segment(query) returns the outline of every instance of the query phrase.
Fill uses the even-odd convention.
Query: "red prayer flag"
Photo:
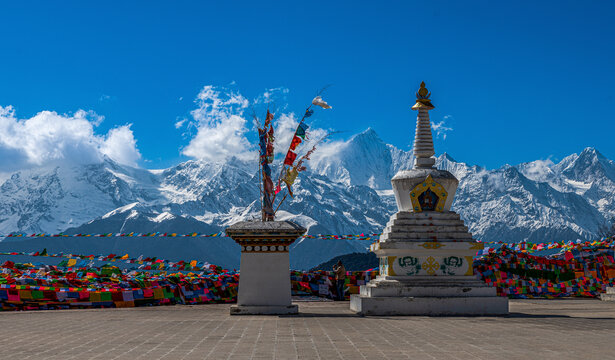
[[[266,156],[272,156],[274,152],[274,147],[273,143],[268,143],[267,145],[266,152]]]
[[[271,122],[272,121],[274,117],[273,114],[270,113],[268,109],[267,112],[267,113],[264,127],[266,128]]]
[[[291,145],[290,143],[290,148],[291,150],[295,150],[298,145],[302,142],[302,139],[299,137],[295,135],[292,140]]]
[[[292,166],[296,158],[297,154],[289,150],[284,161],[284,164],[287,165]]]

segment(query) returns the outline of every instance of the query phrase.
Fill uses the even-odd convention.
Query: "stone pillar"
[[[292,304],[289,259],[289,247],[297,238],[305,233],[306,229],[289,221],[246,221],[237,223],[226,229],[227,235],[234,239],[241,247],[240,274],[237,305],[232,305],[230,311],[231,315],[252,314],[298,314],[298,309],[297,305]]]
[[[351,296],[350,309],[356,312],[368,315],[495,315],[508,313],[508,298],[497,296],[495,287],[488,287],[473,274],[473,257],[484,245],[475,241],[462,220],[451,208],[458,181],[449,171],[434,169],[435,159],[428,111],[434,108],[429,99],[430,94],[422,82],[413,109],[419,112],[414,144],[415,163],[413,170],[402,170],[393,177],[392,184],[399,212],[392,216],[378,242],[372,245],[371,250],[380,258],[380,273],[378,277],[360,288],[360,294]]]

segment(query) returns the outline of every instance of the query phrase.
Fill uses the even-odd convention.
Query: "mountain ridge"
[[[5,234],[16,232],[32,233],[117,232],[126,229],[137,232],[153,232],[155,228],[176,232],[217,232],[236,221],[258,217],[258,181],[256,165],[236,159],[221,163],[190,160],[166,169],[152,170],[129,167],[105,158],[102,163],[87,165],[58,165],[14,172],[0,186],[0,231]],[[491,170],[457,161],[446,152],[437,157],[437,167],[452,172],[460,181],[453,208],[461,215],[477,239],[514,241],[527,240],[567,240],[596,238],[602,228],[615,218],[615,163],[593,148],[587,148],[577,154],[571,154],[557,164],[545,159]],[[279,219],[292,219],[307,227],[310,234],[327,233],[342,234],[380,231],[396,208],[389,180],[398,170],[412,168],[413,151],[405,151],[385,143],[372,128],[343,141],[327,144],[328,148],[309,164],[309,169],[298,178],[293,199],[288,198],[279,213]],[[118,211],[129,204],[135,204],[131,211]]]

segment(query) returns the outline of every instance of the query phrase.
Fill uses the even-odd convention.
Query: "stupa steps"
[[[415,147],[415,150],[413,151],[420,152],[422,153],[420,154],[424,154],[428,155],[433,153],[434,151],[433,147],[423,146],[425,147]]]
[[[414,225],[405,225],[403,226],[398,225],[394,226],[386,226],[384,233],[468,233],[468,229],[465,225],[449,226],[436,226]]]
[[[426,143],[417,143],[414,148],[417,149],[433,149],[433,145],[429,144],[425,142]]]
[[[614,301],[615,303],[615,294],[606,294],[604,293],[600,295],[602,301]]]
[[[460,215],[452,211],[446,212],[426,211],[418,213],[411,212],[405,211],[399,211],[391,216],[391,220],[404,220],[408,219],[410,220],[419,219],[442,220],[460,220]]]
[[[468,242],[473,241],[471,233],[401,233],[386,233],[380,236],[380,242],[386,241],[389,242],[401,242],[405,241],[412,242],[432,242],[436,241],[441,242],[454,242],[459,241]]]
[[[390,220],[386,225],[386,227],[409,226],[425,226],[423,227],[432,226],[466,226],[462,220],[442,220],[416,219],[414,220],[406,219],[403,220]]]
[[[367,285],[360,288],[360,296],[377,297],[388,297],[392,296],[399,297],[487,297],[496,295],[496,289],[482,284],[465,284],[462,286],[454,286],[450,284],[443,284],[439,285],[437,283],[426,285],[394,286],[388,287],[381,284],[379,286]]]

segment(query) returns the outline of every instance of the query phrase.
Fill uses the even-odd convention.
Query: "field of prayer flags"
[[[615,284],[614,237],[597,242],[580,243],[558,254],[542,257],[528,254],[526,249],[514,249],[504,246],[481,253],[474,261],[474,272],[486,283],[497,288],[498,294],[512,298],[550,298],[574,296],[596,297]]]
[[[21,263],[6,260],[0,267],[0,309],[5,310],[21,310],[126,307],[183,304],[229,303],[236,302],[239,273],[195,260],[179,261],[175,262],[156,258],[130,258],[126,255],[92,255],[50,254],[45,250],[28,253],[22,252],[0,253],[5,256],[15,255],[37,257],[59,257],[63,259],[56,265],[47,265],[41,262]],[[568,243],[498,245],[478,252],[474,262],[474,273],[488,285],[496,287],[499,295],[514,298],[551,298],[575,296],[596,297],[609,286],[615,286],[615,237],[591,242]],[[335,298],[334,273],[330,271],[290,271],[290,280],[293,296],[315,296],[325,298]],[[347,272],[345,283],[345,295],[358,294],[360,286],[365,284],[378,275],[378,268],[364,271]],[[528,252],[563,248],[559,253],[546,256],[535,256]],[[105,262],[99,266],[94,266],[94,260]]]

